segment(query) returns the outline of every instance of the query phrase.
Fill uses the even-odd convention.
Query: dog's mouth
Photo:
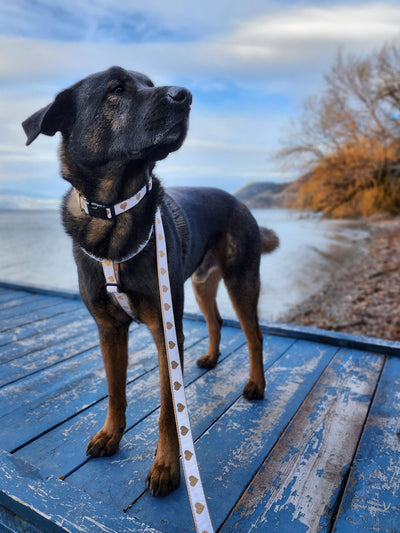
[[[187,126],[187,119],[185,119],[180,121],[165,131],[159,132],[153,135],[152,140],[152,144],[154,147],[162,145],[171,145],[177,142],[182,137],[186,136]]]

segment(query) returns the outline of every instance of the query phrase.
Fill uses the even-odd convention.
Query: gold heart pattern
[[[187,449],[184,453],[186,461],[187,460],[188,461],[192,458],[193,454],[193,453],[188,450]]]
[[[200,503],[196,503],[195,505],[196,511],[199,515],[200,514],[202,513],[204,509],[204,505],[203,505]]]
[[[141,195],[140,191],[136,196],[136,199],[139,200],[140,200],[141,196]]]
[[[202,487],[194,452],[193,443],[189,423],[185,422],[187,415],[187,407],[185,402],[183,381],[176,356],[169,351],[177,346],[173,320],[168,322],[163,311],[163,320],[165,331],[170,369],[176,379],[173,383],[172,392],[176,409],[177,426],[181,445],[184,437],[186,450],[182,453],[187,464],[188,470],[185,476],[190,499],[192,503],[193,514],[196,525],[196,529],[205,533],[210,533],[203,529],[208,515],[206,500],[200,495],[195,496]],[[157,232],[157,254],[160,259],[158,273],[161,289],[160,294],[162,309],[167,312],[172,309],[171,293],[169,285],[165,240],[161,217],[158,209],[156,223],[160,225]],[[103,260],[103,270],[107,281],[115,284],[115,278],[119,276],[112,260]],[[116,296],[122,307],[132,316],[132,312],[127,295],[116,290]],[[124,202],[118,205],[123,212],[128,206],[128,202]],[[203,528],[198,527],[199,521],[203,521]],[[161,284],[161,276],[167,276],[163,278],[165,284]],[[139,193],[135,198],[140,199],[141,195]],[[171,360],[174,355],[176,360]],[[213,525],[210,524],[210,532]],[[206,509],[207,513],[202,514]],[[202,515],[201,520],[198,515]]]
[[[172,393],[176,411],[176,420],[181,447],[185,441],[185,449],[182,456],[187,463],[187,471],[185,471],[186,482],[193,512],[193,515],[197,530],[203,533],[210,533],[212,526],[208,515],[207,504],[202,490],[197,463],[195,456],[190,426],[186,417],[188,416],[183,383],[179,362],[175,354],[171,352],[177,345],[177,339],[172,316],[166,313],[172,309],[171,292],[168,277],[167,256],[165,244],[165,237],[159,209],[156,218],[157,229],[156,241],[158,260],[158,273],[161,290],[160,295],[162,306],[166,346],[172,379]],[[203,522],[200,528],[199,521]],[[203,528],[208,521],[206,529]],[[210,530],[206,531],[209,524]],[[171,322],[167,319],[171,317]]]
[[[197,484],[198,480],[199,479],[194,476],[191,476],[189,477],[190,485],[193,487]]]

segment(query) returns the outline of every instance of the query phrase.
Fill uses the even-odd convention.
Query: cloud
[[[112,5],[106,0],[83,3],[77,0],[62,3],[58,0],[39,0],[36,16],[27,0],[18,0],[0,7],[4,28],[9,24],[10,31],[3,31],[0,40],[0,122],[0,144],[9,148],[0,152],[3,183],[29,175],[49,183],[58,169],[55,140],[42,137],[29,149],[24,147],[25,139],[20,123],[29,115],[52,100],[59,91],[92,72],[103,70],[114,64],[145,72],[159,85],[186,85],[194,94],[190,134],[183,148],[159,164],[160,171],[171,181],[192,182],[202,177],[212,183],[229,180],[277,177],[277,172],[270,161],[271,152],[278,142],[288,117],[296,119],[303,97],[318,93],[322,85],[322,74],[328,70],[340,45],[345,51],[360,52],[369,51],[398,36],[400,25],[400,5],[390,2],[323,4],[319,2],[298,5],[260,0],[249,2],[234,2],[227,0],[192,2],[189,9],[186,0],[167,3],[163,0],[152,0],[144,4],[138,0],[120,0]],[[74,16],[81,22],[74,29],[70,27]],[[54,35],[46,34],[46,27],[53,24]],[[30,24],[34,27],[31,34],[27,31]]]
[[[204,80],[223,79],[234,80],[244,86],[266,83],[266,91],[280,83],[291,91],[301,78],[306,80],[308,75],[315,76],[337,51],[338,46],[348,47],[358,51],[372,48],[400,35],[400,6],[389,3],[371,3],[361,5],[341,5],[322,7],[293,7],[245,18],[240,22],[224,24],[219,33],[211,32],[199,37],[187,36],[178,42],[167,35],[161,42],[153,38],[145,42],[121,43],[76,41],[70,42],[42,39],[31,40],[18,37],[3,37],[0,41],[0,47],[3,51],[0,63],[0,79],[4,81],[10,80],[51,81],[68,79],[72,82],[89,73],[117,64],[148,72],[162,82],[179,78],[194,79],[194,84]],[[148,21],[154,16],[158,2],[153,2],[141,16]],[[187,8],[176,21],[176,25],[186,27],[189,23]],[[159,22],[160,26],[169,25],[168,12],[164,7],[157,19],[168,18]],[[129,9],[128,13],[138,8],[135,1],[132,6],[119,2],[117,10]],[[106,10],[104,2],[95,3],[97,11]],[[217,2],[218,10],[226,2]]]
[[[399,35],[400,19],[400,5],[388,3],[366,3],[361,6],[345,4],[325,7],[317,7],[313,6],[287,9],[278,13],[261,16],[243,23],[239,29],[227,37],[238,51],[244,44],[251,58],[253,49],[255,59],[260,58],[260,50],[265,49],[267,58],[276,57],[280,58],[283,50],[285,58],[289,57],[282,48],[293,52],[295,46],[301,50],[303,45],[322,44],[329,45],[333,43],[336,47],[340,43],[346,44],[368,43],[385,40],[391,36]]]

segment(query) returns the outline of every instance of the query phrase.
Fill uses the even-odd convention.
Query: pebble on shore
[[[370,220],[368,224],[369,234],[365,251],[357,253],[332,275],[332,279],[321,291],[294,308],[283,318],[283,322],[312,327],[392,340],[400,340],[400,218],[385,219],[381,220]]]

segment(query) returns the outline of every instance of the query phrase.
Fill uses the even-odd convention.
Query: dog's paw
[[[116,436],[110,435],[102,429],[92,437],[90,441],[87,446],[86,455],[93,457],[99,457],[110,456],[116,453],[122,435],[122,431]]]
[[[152,496],[162,497],[167,495],[178,487],[180,483],[180,474],[179,459],[175,465],[165,465],[156,459],[153,464],[146,478],[146,487]]]
[[[201,368],[211,369],[215,367],[219,356],[220,355],[219,351],[216,355],[212,355],[206,354],[201,357],[197,360],[197,366]]]
[[[250,380],[249,380],[245,386],[243,392],[243,397],[246,399],[251,401],[256,400],[260,400],[264,398],[264,395],[265,385],[259,385],[254,382]]]

